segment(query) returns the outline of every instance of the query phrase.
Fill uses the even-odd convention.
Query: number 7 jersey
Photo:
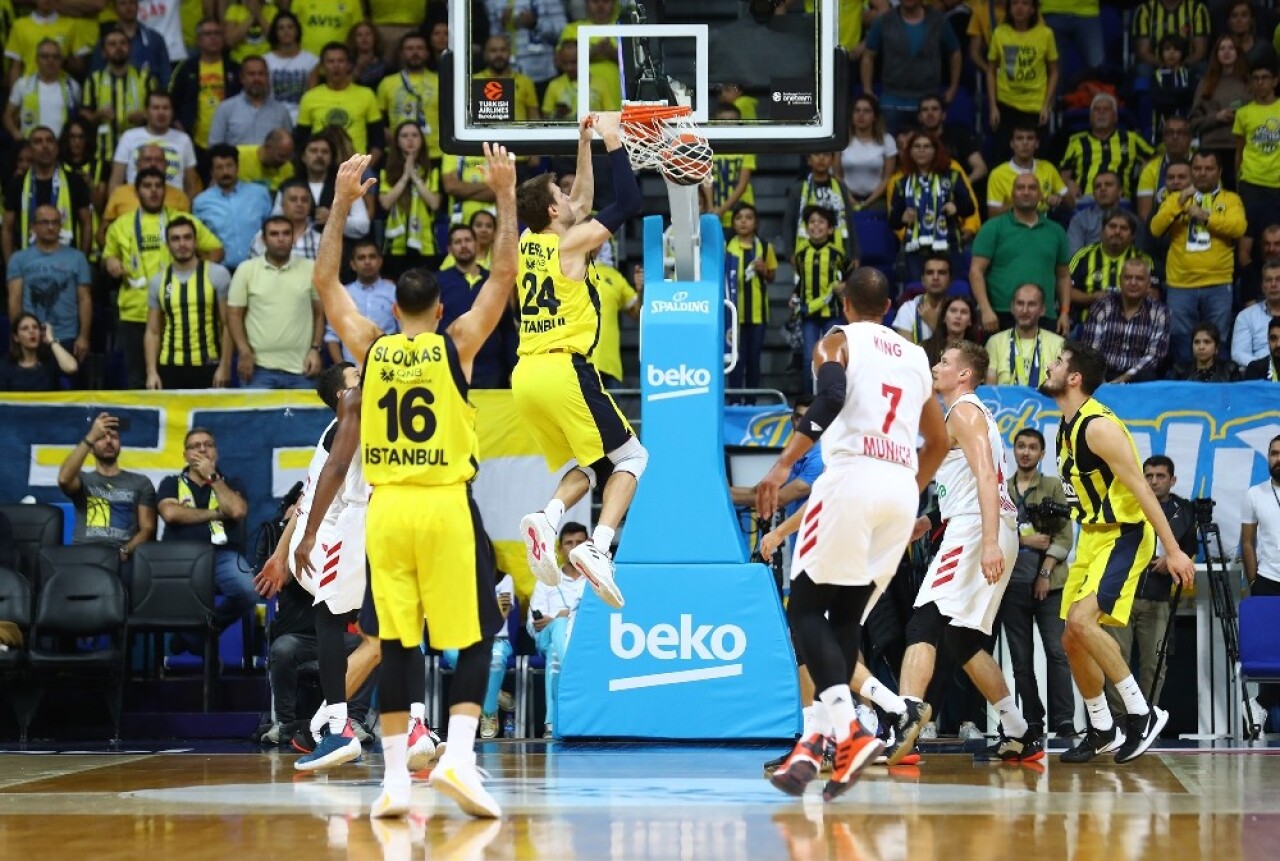
[[[561,271],[559,253],[560,237],[552,232],[536,233],[526,230],[519,239],[519,268],[516,286],[519,315],[519,356],[559,352],[575,353],[590,358],[599,339],[600,319],[600,301],[589,270],[584,281],[567,278]]]
[[[447,335],[423,333],[411,338],[399,333],[378,338],[369,348],[363,372],[361,414],[362,459],[365,479],[371,486],[388,485],[434,486],[467,483],[475,476],[478,466],[478,442],[475,430],[475,408],[467,401],[468,383],[463,373],[455,345]]]

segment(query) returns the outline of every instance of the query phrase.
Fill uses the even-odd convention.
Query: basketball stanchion
[[[792,739],[799,729],[799,690],[789,635],[772,572],[765,564],[749,562],[729,493],[724,442],[725,332],[724,240],[718,217],[698,214],[697,184],[710,175],[712,150],[684,107],[629,105],[622,112],[622,138],[635,168],[659,170],[667,181],[676,258],[675,279],[663,277],[663,217],[650,214],[644,221],[645,284],[640,343],[642,434],[651,457],[627,517],[617,556],[617,576],[628,597],[624,609],[612,610],[599,601],[582,602],[562,669],[556,735],[569,738],[730,739]]]

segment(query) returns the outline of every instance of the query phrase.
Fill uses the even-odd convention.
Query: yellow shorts
[[[430,487],[403,485],[382,485],[375,488],[369,503],[366,524],[366,551],[370,565],[370,584],[381,640],[399,640],[407,649],[421,645],[425,619],[431,648],[437,649],[463,649],[496,632],[504,624],[495,599],[495,569],[493,553],[467,484]]]
[[[548,353],[521,357],[512,374],[512,387],[514,400],[527,429],[534,437],[550,470],[554,472],[573,460],[583,466],[591,465],[622,445],[633,435],[632,429],[612,398],[604,389],[598,372],[583,356],[571,353]]]
[[[1095,593],[1102,613],[1101,624],[1120,627],[1127,626],[1140,579],[1152,559],[1155,548],[1155,534],[1150,524],[1145,521],[1135,524],[1086,525],[1082,527],[1074,561],[1071,565],[1063,593],[1061,617],[1066,620],[1071,606]]]

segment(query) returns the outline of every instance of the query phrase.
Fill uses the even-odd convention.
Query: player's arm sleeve
[[[609,158],[615,193],[615,200],[597,215],[596,220],[607,228],[612,233],[616,233],[626,221],[640,214],[643,206],[643,201],[637,181],[629,160],[625,147],[619,147],[608,154]]]
[[[819,439],[825,429],[835,420],[844,404],[846,396],[846,367],[836,361],[826,361],[819,367],[817,375],[817,394],[797,431],[815,441]]]

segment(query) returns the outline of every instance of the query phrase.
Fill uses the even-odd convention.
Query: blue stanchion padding
[[[666,282],[661,277],[661,218],[646,218],[646,281],[641,322],[641,369],[642,411],[640,434],[651,456],[628,515],[618,554],[619,563],[746,563],[735,515],[728,494],[725,467],[723,423],[724,382],[723,349],[724,318],[722,233],[714,218],[703,218],[703,265],[700,282]],[[652,246],[657,244],[658,269],[649,270]],[[720,249],[712,255],[707,246]]]
[[[631,737],[680,740],[719,739],[792,739],[800,730],[799,690],[794,655],[771,573],[761,564],[687,566],[681,565],[618,565],[617,577],[628,603],[620,610],[611,610],[588,591],[575,617],[561,679],[555,731],[558,737]]]

